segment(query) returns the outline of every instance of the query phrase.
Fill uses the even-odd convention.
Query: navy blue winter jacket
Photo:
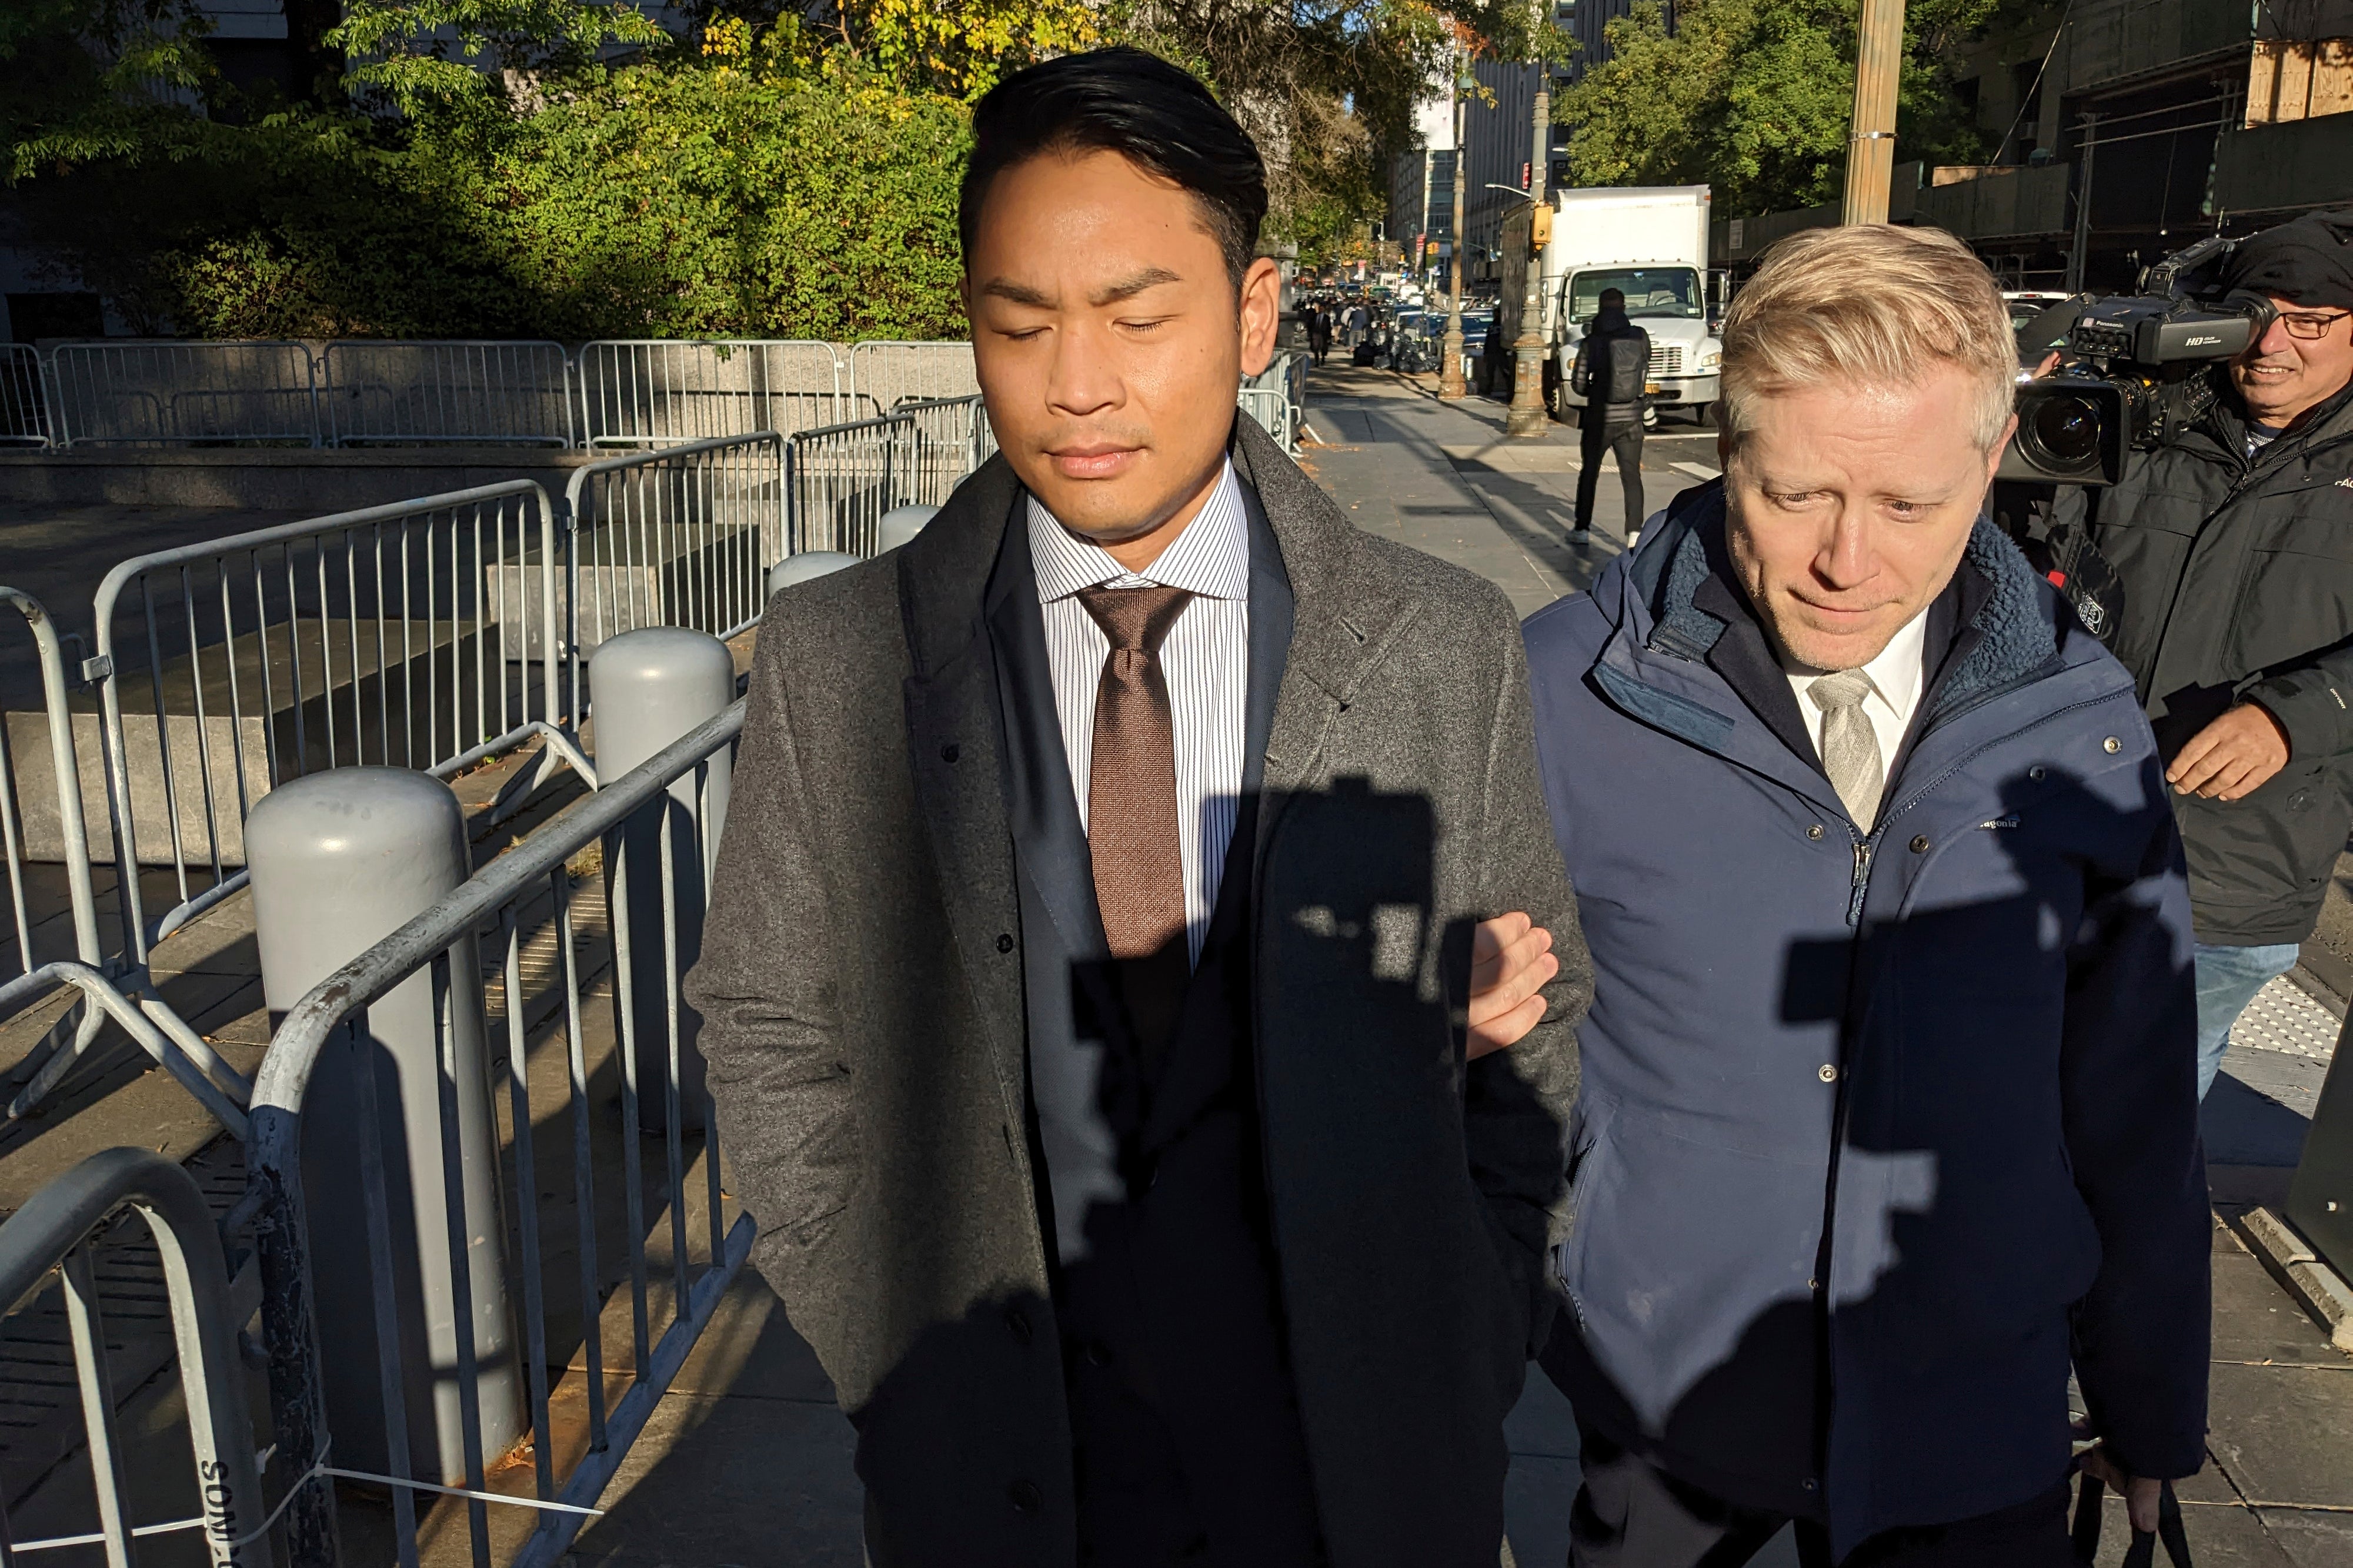
[[[2135,1474],[2186,1477],[2202,1461],[2209,1324],[2209,1214],[2196,1125],[2190,919],[2179,845],[2150,733],[2128,677],[1993,526],[1980,520],[1942,608],[1944,642],[1872,833],[1855,827],[1803,735],[1745,701],[1718,645],[1732,628],[1763,661],[1762,633],[1730,597],[1720,482],[1689,493],[1585,595],[1543,609],[1525,625],[1545,786],[1598,974],[1572,1137],[1574,1227],[1556,1261],[1568,1302],[1544,1360],[1587,1421],[1685,1479],[1736,1501],[1827,1521],[1838,1555],[1885,1528],[1960,1520],[2029,1500],[2065,1474],[2071,1363],[2096,1426]]]

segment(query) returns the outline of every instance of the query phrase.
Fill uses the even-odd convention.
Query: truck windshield
[[[1629,317],[1702,318],[1706,312],[1698,272],[1691,268],[1670,267],[1579,271],[1570,280],[1571,315],[1578,321],[1588,321],[1599,313],[1600,293],[1614,287],[1623,293]]]

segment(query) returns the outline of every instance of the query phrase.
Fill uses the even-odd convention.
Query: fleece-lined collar
[[[1940,680],[1918,731],[1986,697],[2021,682],[2058,658],[2058,631],[2032,568],[2003,532],[1982,514],[1974,526],[1962,560],[1983,579],[1989,593],[1968,623],[1980,634],[1949,674]],[[1655,605],[1654,627],[1646,642],[1653,650],[1703,659],[1725,630],[1726,622],[1695,604],[1700,586],[1715,572],[1709,560],[1711,538],[1720,542],[1725,515],[1720,479],[1688,498],[1681,535],[1672,542]]]

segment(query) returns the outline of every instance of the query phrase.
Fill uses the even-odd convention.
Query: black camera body
[[[2216,236],[2168,258],[2143,272],[2140,293],[2084,301],[2068,336],[2068,350],[2080,370],[2021,384],[2017,395],[2019,432],[2003,457],[1998,479],[2083,485],[2110,485],[2120,481],[2126,450],[2161,447],[2205,415],[2222,392],[2222,363],[2242,352],[2268,330],[2275,311],[2266,298],[2201,283],[2236,249],[2239,240]]]

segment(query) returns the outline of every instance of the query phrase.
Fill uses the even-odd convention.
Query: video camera
[[[2128,447],[2151,448],[2163,445],[2206,414],[2222,390],[2221,364],[2260,339],[2276,313],[2267,299],[2247,290],[2222,290],[2212,279],[2241,241],[2216,235],[2144,269],[2137,295],[2086,299],[2068,336],[2067,352],[2088,369],[2021,384],[2017,394],[2018,431],[2003,456],[1997,479],[2086,485],[2118,483]]]

